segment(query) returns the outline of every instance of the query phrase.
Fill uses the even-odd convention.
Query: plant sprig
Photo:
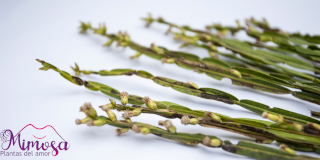
[[[280,115],[271,113],[272,112],[265,112],[269,115],[265,116],[265,117],[275,121],[280,122],[280,125],[271,125],[265,121],[254,120],[248,119],[233,119],[227,116],[222,115],[217,113],[218,116],[221,117],[222,122],[226,121],[227,123],[223,123],[215,121],[210,122],[217,122],[213,126],[207,125],[207,127],[212,127],[212,126],[248,136],[256,138],[259,140],[274,139],[290,145],[300,150],[309,151],[317,151],[320,144],[317,130],[312,127],[306,126],[286,120]],[[159,109],[169,109],[174,111],[180,114],[187,114],[191,116],[198,117],[204,117],[205,111],[191,110],[183,106],[170,102],[156,101],[150,100],[150,98],[145,97],[145,98],[135,95],[129,95],[125,92],[121,93],[116,89],[106,85],[100,83],[89,81],[85,81],[78,77],[73,76],[66,72],[61,70],[54,66],[46,62],[41,60],[36,60],[44,66],[39,70],[47,70],[51,69],[59,73],[63,77],[69,81],[75,84],[80,86],[84,85],[88,89],[95,91],[100,91],[105,94],[116,99],[120,99],[123,105],[127,103],[139,105],[146,104],[150,109],[160,111],[165,111]],[[265,108],[265,106],[261,104],[247,100],[243,100],[243,104],[247,104],[248,107],[253,107],[254,105],[258,107]],[[167,114],[167,118],[171,112],[163,112],[162,116],[163,115]],[[145,75],[149,75],[150,74],[143,72],[139,72]],[[300,126],[298,130],[293,126]],[[301,141],[301,137],[305,137],[303,141]],[[311,123],[309,124],[316,125],[315,123]],[[88,112],[88,116],[92,112]],[[193,121],[192,123],[196,122],[196,124],[199,122]],[[287,112],[293,115],[292,112]],[[114,104],[116,102],[110,101]],[[316,132],[309,132],[313,130]],[[269,128],[272,126],[273,128]]]
[[[183,39],[184,41],[185,43],[208,49],[210,52],[214,52],[218,53],[215,47],[210,47],[215,45],[224,47],[229,50],[240,55],[244,58],[251,60],[257,61],[265,64],[272,65],[282,70],[287,73],[292,74],[298,77],[318,83],[320,83],[319,79],[315,77],[289,69],[285,67],[279,67],[278,65],[274,65],[274,63],[269,63],[273,61],[278,62],[285,63],[294,67],[310,70],[316,73],[320,73],[318,69],[307,62],[302,60],[297,59],[293,57],[284,55],[279,53],[275,53],[268,51],[261,50],[257,50],[253,49],[251,45],[246,42],[242,42],[235,39],[223,38],[220,36],[215,35],[209,32],[194,29],[189,26],[179,26],[175,24],[165,21],[163,18],[153,19],[152,22],[156,22],[164,24],[169,25],[169,27],[175,27],[181,30],[181,34],[176,33],[176,38]],[[195,37],[186,36],[186,31],[197,33],[199,35],[193,36]],[[211,44],[207,47],[198,44],[197,41],[200,41],[206,44]],[[294,64],[292,60],[301,62],[300,63]],[[195,39],[192,41],[185,41],[187,39]]]
[[[136,133],[140,133],[144,135],[150,134],[150,133],[159,137],[175,141],[182,143],[186,145],[196,145],[200,143],[208,147],[220,147],[224,150],[232,153],[247,156],[252,158],[261,159],[291,159],[289,160],[295,159],[299,160],[308,159],[315,159],[317,158],[301,155],[296,155],[295,151],[285,145],[280,145],[280,150],[275,149],[245,141],[240,141],[237,145],[233,145],[229,140],[223,141],[215,136],[210,135],[206,135],[199,133],[194,134],[188,133],[176,132],[176,130],[170,130],[169,128],[175,128],[171,122],[167,120],[165,121],[159,121],[159,125],[165,126],[167,130],[162,129],[148,124],[128,121],[127,119],[118,121],[112,113],[108,107],[103,107],[101,108],[107,112],[109,118],[102,116],[98,116],[93,108],[90,103],[86,103],[79,109],[86,114],[86,118],[82,119],[83,120],[77,119],[75,124],[86,124],[89,126],[97,126],[110,125],[118,128],[116,131],[118,136],[124,133],[129,131],[129,129]],[[87,114],[93,112],[96,114]]]
[[[85,26],[92,26],[82,22],[81,30],[88,29],[92,29],[96,33],[100,34],[109,38],[110,39],[107,43],[109,46],[111,43],[116,41],[119,46],[128,47],[139,52],[132,57],[138,57],[142,54],[146,55],[152,58],[160,60],[164,63],[174,63],[183,68],[195,70],[200,73],[204,73],[209,76],[216,79],[220,80],[223,78],[227,78],[231,79],[233,84],[236,85],[247,87],[258,90],[278,94],[291,94],[296,97],[300,99],[308,101],[313,103],[320,104],[320,96],[318,95],[320,92],[320,87],[316,85],[310,85],[306,83],[292,79],[289,80],[282,77],[270,75],[264,72],[250,68],[236,67],[232,67],[227,63],[218,59],[208,58],[201,59],[197,56],[187,53],[182,52],[170,51],[163,47],[155,46],[157,45],[152,44],[150,48],[142,46],[136,43],[131,40],[128,34],[121,33],[120,31],[118,35],[111,34],[107,34],[105,28],[101,26],[98,28],[89,28]],[[264,59],[264,62],[278,67],[293,74],[301,74],[296,71],[292,71],[268,60]],[[304,91],[311,92],[313,93],[293,92],[286,88],[281,86],[282,85],[294,88],[298,88]]]
[[[177,91],[202,98],[219,101],[224,103],[231,104],[235,104],[240,106],[251,111],[260,115],[264,112],[270,112],[270,113],[282,115],[285,119],[305,124],[309,122],[320,124],[320,121],[317,120],[310,117],[306,116],[286,110],[277,107],[271,108],[267,105],[249,100],[240,100],[231,94],[212,88],[199,88],[195,83],[188,81],[187,83],[164,77],[153,76],[152,74],[146,71],[141,70],[125,69],[115,69],[108,71],[109,70],[92,71],[80,70],[79,67],[76,69],[72,67],[73,70],[79,75],[80,73],[89,74],[97,74],[101,76],[111,76],[128,75],[126,76],[136,75],[140,77],[150,79],[154,82],[162,86],[169,87]],[[296,95],[301,94],[300,92],[292,92]]]

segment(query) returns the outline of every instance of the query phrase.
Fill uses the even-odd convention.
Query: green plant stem
[[[215,136],[210,135],[206,135],[199,133],[194,134],[182,132],[177,132],[173,133],[168,131],[148,124],[136,122],[132,122],[130,123],[122,120],[118,121],[113,121],[107,117],[101,116],[97,116],[91,119],[93,124],[97,124],[94,122],[98,122],[99,126],[108,125],[120,128],[119,130],[124,129],[130,129],[134,131],[134,132],[138,132],[142,130],[146,130],[148,132],[142,134],[146,134],[150,133],[159,137],[175,141],[182,143],[186,145],[196,145],[200,143],[208,147],[220,147],[224,150],[232,153],[247,156],[252,158],[261,159],[291,159],[289,160],[295,159],[299,160],[310,159],[315,159],[317,158],[302,155],[298,155],[292,154],[282,150],[279,150],[260,145],[255,144],[250,142],[241,141],[236,145],[231,144],[228,140],[224,141]],[[210,140],[214,140],[219,143],[213,146],[212,143],[207,144],[206,137]],[[92,126],[92,124],[89,125]]]
[[[316,95],[320,93],[320,87],[316,85],[311,86],[311,85],[301,83],[296,81],[284,79],[267,74],[263,72],[257,71],[253,69],[240,67],[232,68],[225,62],[220,60],[209,58],[205,58],[200,61],[200,58],[194,55],[182,52],[170,51],[162,47],[154,46],[150,48],[144,47],[135,43],[128,38],[127,39],[124,37],[130,37],[126,34],[124,35],[120,33],[119,35],[110,34],[106,34],[105,30],[101,33],[102,27],[96,29],[91,27],[86,29],[91,29],[95,32],[104,36],[108,37],[110,39],[107,43],[108,45],[112,44],[110,42],[116,41],[120,45],[124,47],[129,47],[134,50],[138,51],[138,56],[142,54],[146,55],[153,58],[164,61],[167,63],[175,63],[179,66],[186,69],[191,69],[195,70],[200,73],[205,73],[209,76],[216,79],[220,80],[225,77],[231,79],[233,84],[236,85],[247,87],[258,90],[278,94],[292,94],[296,97],[300,99],[308,101],[313,103],[320,104],[320,95]],[[313,93],[293,92],[286,88],[281,86],[282,85],[294,88],[298,88],[304,91],[311,92]],[[278,65],[272,62],[267,60],[262,60],[266,63],[276,66],[286,71],[288,69]],[[288,70],[288,72],[292,72],[296,74],[300,74],[295,71]],[[235,72],[240,73],[235,75]]]
[[[310,117],[289,111],[279,108],[274,107],[272,109],[267,105],[249,100],[239,100],[234,96],[228,93],[212,88],[196,88],[193,86],[191,84],[175,80],[163,77],[154,76],[150,73],[142,70],[137,71],[132,69],[116,69],[108,71],[109,70],[92,71],[80,70],[78,67],[78,70],[74,69],[75,72],[79,74],[81,73],[90,74],[97,74],[101,76],[111,76],[128,75],[128,76],[132,75],[136,75],[140,77],[150,79],[154,82],[162,86],[169,87],[177,91],[202,98],[223,102],[229,104],[235,104],[240,106],[251,111],[260,115],[265,111],[274,113],[282,115],[285,119],[305,124],[309,121],[311,122],[320,124],[320,121],[317,120]],[[297,94],[300,92],[293,92],[293,94]]]
[[[265,64],[272,65],[282,70],[287,73],[292,74],[298,77],[318,83],[320,83],[320,80],[313,76],[308,75],[303,73],[298,73],[293,70],[283,67],[279,67],[278,65],[274,65],[274,63],[268,63],[272,61],[273,61],[275,57],[266,57],[266,55],[269,55],[273,53],[271,52],[260,50],[254,50],[251,45],[250,47],[247,43],[243,42],[233,39],[222,38],[209,32],[197,30],[192,28],[188,26],[183,26],[181,27],[175,24],[168,22],[161,18],[157,19],[152,19],[152,22],[156,22],[168,25],[171,27],[175,27],[181,30],[182,31],[181,35],[183,36],[185,35],[185,31],[189,31],[194,32],[199,34],[197,40],[207,43],[209,42],[215,45],[224,47],[227,49],[232,51],[232,52],[240,54],[243,57],[252,60],[261,62]],[[320,73],[319,70],[314,67],[310,66],[308,67],[304,67],[304,69],[307,69],[315,71],[315,73]],[[215,51],[210,48],[206,47],[210,51]],[[299,65],[295,65],[294,67],[299,67]],[[194,44],[191,42],[189,42],[189,44]],[[284,62],[283,59],[282,62]]]
[[[223,121],[229,122],[219,127],[228,131],[229,131],[241,134],[258,139],[273,139],[279,140],[296,147],[297,149],[307,151],[314,151],[319,152],[317,148],[318,148],[320,143],[318,135],[306,133],[311,130],[304,130],[304,132],[295,132],[291,129],[287,127],[283,127],[280,125],[271,125],[270,122],[248,119],[233,119],[227,116],[222,115],[218,114]],[[89,81],[85,81],[78,77],[72,76],[66,72],[46,62],[41,60],[36,60],[44,66],[39,70],[47,70],[51,69],[59,73],[63,77],[74,84],[82,86],[83,85],[88,89],[95,91],[100,91],[105,94],[116,99],[120,99],[120,92],[116,89],[106,85],[100,83]],[[200,117],[204,115],[204,111],[191,110],[183,106],[169,102],[155,101],[158,109],[157,111],[161,111],[160,109],[169,109],[174,111],[180,114],[187,114],[193,116]],[[130,94],[128,97],[128,103],[139,105],[146,103],[142,97]],[[256,108],[261,107],[257,102],[252,102],[244,99],[241,103],[253,107],[254,104]],[[275,128],[279,128],[278,130],[270,129],[270,125]],[[147,73],[139,72],[145,75],[150,75]],[[305,141],[301,141],[301,137],[304,137]],[[258,124],[261,128],[256,128]],[[216,123],[221,125],[222,123]],[[294,115],[291,111],[290,113]],[[270,137],[266,137],[268,135]]]

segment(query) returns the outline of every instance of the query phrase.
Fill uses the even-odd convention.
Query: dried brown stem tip
[[[320,116],[320,112],[318,112],[310,110],[312,118],[313,117],[319,118]]]
[[[140,129],[137,125],[133,124],[135,125],[132,125],[131,130],[136,133],[140,133]]]
[[[85,111],[90,109],[91,107],[92,109],[92,106],[90,102],[85,102],[80,108],[81,113],[82,112],[86,112]]]
[[[82,124],[80,119],[77,119],[76,118],[75,123],[78,125]]]

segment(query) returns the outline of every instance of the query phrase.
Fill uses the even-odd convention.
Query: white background
[[[162,65],[159,61],[143,56],[130,62],[129,56],[136,52],[130,49],[115,48],[114,44],[111,48],[101,47],[108,40],[100,36],[91,34],[79,35],[79,21],[91,22],[94,27],[105,21],[107,25],[107,32],[115,33],[120,30],[129,32],[133,41],[148,46],[152,42],[172,50],[179,50],[180,42],[173,41],[171,36],[166,36],[162,34],[168,29],[164,25],[154,24],[149,28],[145,28],[140,18],[146,16],[149,11],[155,16],[161,16],[167,20],[182,25],[190,25],[195,28],[203,29],[205,25],[217,22],[228,25],[235,25],[235,20],[240,19],[243,25],[244,19],[253,16],[258,19],[263,17],[267,18],[272,26],[279,27],[291,32],[299,31],[303,33],[320,34],[319,30],[320,26],[318,9],[320,5],[319,1],[170,1],[166,0],[158,1],[66,1],[58,0],[56,1],[0,1],[0,53],[1,93],[0,130],[9,129],[16,133],[27,124],[33,124],[37,127],[52,125],[71,145],[70,150],[61,152],[56,158],[63,159],[165,159],[202,159],[206,158],[223,159],[247,159],[246,157],[230,154],[219,148],[208,148],[201,145],[191,147],[150,135],[145,136],[129,132],[117,137],[114,131],[116,128],[109,126],[97,127],[77,126],[73,121],[78,118],[83,118],[84,114],[79,112],[79,107],[85,102],[91,102],[100,115],[107,115],[97,107],[108,102],[109,97],[99,92],[94,92],[72,84],[53,71],[39,71],[41,64],[35,61],[36,58],[47,61],[60,68],[73,74],[69,66],[77,62],[82,69],[98,70],[103,69],[128,68],[145,70],[157,76],[162,76],[183,81],[191,80],[201,87],[211,87],[231,93],[240,99],[249,99],[263,103],[272,107],[276,106],[306,115],[310,115],[308,109],[319,110],[319,106],[294,98],[290,95],[279,95],[264,93],[243,87],[233,86],[228,78],[219,81],[170,64]],[[254,114],[236,105],[228,105],[220,102],[203,99],[184,94],[156,84],[149,80],[134,76],[102,77],[93,75],[80,78],[107,84],[121,91],[126,91],[130,94],[148,96],[152,99],[173,102],[198,110],[208,110],[235,117],[242,117],[262,119],[259,115]],[[241,140],[254,141],[253,139],[221,130],[206,128],[198,126],[183,126],[177,118],[173,122],[179,132],[185,132],[210,134],[218,136],[224,140],[228,139],[235,143]],[[161,116],[143,114],[131,120],[157,125],[158,120],[165,120]],[[208,56],[206,50],[190,48],[180,49],[204,57]],[[25,158],[27,157],[0,157],[4,159]],[[246,34],[242,33],[237,37],[246,38]],[[19,151],[16,145],[10,151]],[[310,153],[303,153],[314,156],[320,156]],[[119,119],[122,114],[116,113]],[[269,146],[277,147],[276,143]],[[33,159],[38,157],[28,157]]]

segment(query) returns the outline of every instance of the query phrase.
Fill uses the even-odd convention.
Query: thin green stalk
[[[109,38],[109,41],[105,44],[110,46],[112,42],[116,41],[119,46],[128,47],[139,52],[133,57],[137,57],[143,54],[155,59],[161,60],[164,63],[174,63],[183,68],[187,69],[191,69],[195,70],[200,73],[204,73],[213,78],[220,80],[223,78],[230,78],[235,86],[236,85],[247,87],[258,90],[278,94],[292,94],[296,97],[300,99],[308,101],[313,103],[320,104],[320,96],[316,95],[320,93],[320,87],[315,85],[313,86],[305,84],[300,83],[295,81],[285,79],[273,76],[253,69],[240,67],[233,68],[225,62],[217,59],[207,58],[200,60],[200,58],[194,55],[188,53],[180,52],[170,51],[162,47],[159,47],[153,44],[150,48],[144,47],[138,44],[131,41],[129,35],[120,33],[118,35],[110,34],[106,34],[106,27],[101,25],[99,29],[92,28],[90,24],[82,23],[82,32],[84,32],[88,29],[92,29],[95,33],[100,34]],[[299,93],[293,92],[287,88],[280,86],[283,85],[294,88],[298,88],[304,91],[311,92],[311,93],[304,94],[304,92]],[[264,63],[270,64],[287,71],[287,69],[272,62],[267,60],[263,59]],[[288,72],[291,72],[295,74],[301,74],[298,72],[289,70]]]
[[[206,29],[211,30],[209,29],[214,29],[220,32],[217,34],[223,36],[226,35],[229,31],[232,35],[236,35],[234,34],[242,30],[245,30],[245,28],[241,26],[240,22],[237,20],[236,19],[237,27],[231,26],[223,26],[220,24],[215,24],[206,26]]]
[[[303,39],[303,36],[297,37],[298,36],[293,36],[280,30],[268,28],[267,22],[259,22],[255,20],[253,18],[249,20],[247,20],[247,25],[249,26],[247,32],[248,35],[256,39],[257,41],[264,42],[272,41],[278,45],[277,47],[270,47],[262,45],[259,45],[268,49],[281,52],[292,53],[300,55],[300,56],[316,62],[318,62],[320,58],[320,53],[319,49],[320,49],[317,45],[307,41]],[[263,32],[260,32],[252,27],[251,25],[255,25],[255,26],[263,29]],[[308,47],[307,48],[303,47],[303,45],[307,45]]]
[[[150,73],[142,70],[137,71],[132,69],[116,69],[108,71],[109,70],[91,71],[81,70],[77,64],[76,68],[72,68],[78,76],[80,73],[89,74],[97,74],[101,76],[107,76],[132,75],[136,75],[140,77],[150,79],[154,82],[162,86],[169,87],[177,91],[202,98],[219,101],[224,103],[231,104],[235,104],[240,106],[251,111],[260,115],[265,111],[273,113],[282,115],[285,119],[297,122],[306,124],[307,122],[311,122],[320,124],[320,121],[317,120],[310,117],[306,116],[286,110],[277,107],[271,108],[267,105],[252,101],[253,100],[240,100],[231,94],[212,88],[200,88],[194,83],[189,81],[187,83],[167,78],[163,77],[154,76]],[[292,92],[296,95],[301,92]]]
[[[307,62],[293,57],[284,55],[277,53],[272,52],[263,50],[256,50],[252,48],[252,46],[245,42],[242,42],[238,40],[234,39],[223,38],[213,34],[209,32],[196,30],[188,26],[183,26],[181,27],[175,24],[167,22],[163,18],[155,19],[148,17],[143,19],[149,23],[149,21],[156,22],[168,25],[171,27],[176,27],[182,31],[181,36],[185,36],[185,31],[189,31],[194,32],[200,34],[192,38],[197,40],[195,41],[188,41],[189,44],[193,45],[193,42],[196,42],[198,40],[203,42],[203,43],[225,47],[227,49],[239,54],[243,57],[252,60],[261,62],[270,65],[272,65],[282,70],[287,73],[292,74],[298,77],[318,83],[320,83],[320,80],[313,76],[298,72],[294,72],[294,70],[282,67],[279,68],[278,65],[274,65],[271,63],[265,63],[268,61],[273,61],[278,62],[285,63],[294,67],[310,70],[316,73],[320,73],[318,69]],[[215,48],[207,47],[208,51],[215,51]]]
[[[267,111],[262,116],[281,123],[272,125],[270,122],[250,119],[243,119],[239,118],[233,119],[227,116],[216,114],[221,118],[222,124],[220,121],[209,119],[206,127],[214,127],[241,134],[261,140],[266,140],[275,139],[284,143],[289,144],[300,150],[307,151],[313,151],[320,152],[318,149],[320,144],[319,135],[319,131],[313,129],[297,123],[292,122],[289,120],[285,119],[280,115]],[[82,86],[83,84],[88,89],[95,91],[100,91],[109,96],[117,99],[121,99],[121,103],[124,105],[127,103],[139,105],[146,104],[150,109],[158,111],[165,117],[169,117],[171,113],[185,114],[196,117],[204,117],[204,111],[192,110],[188,108],[171,102],[159,101],[153,101],[147,97],[143,98],[139,96],[130,94],[129,96],[126,92],[121,93],[116,89],[100,83],[89,81],[85,81],[78,77],[72,76],[69,73],[65,72],[50,64],[41,60],[36,60],[44,66],[39,70],[47,70],[51,69],[59,73],[63,77],[74,84]],[[241,99],[240,104],[246,105],[249,108],[265,108],[265,106],[256,102]],[[150,74],[146,72],[138,72],[143,76],[150,76]],[[290,112],[285,112],[296,116],[297,114]],[[94,114],[96,112],[89,112],[88,115]],[[274,120],[275,117],[281,118],[278,120]],[[113,105],[115,105],[115,101],[111,101]],[[310,123],[312,125],[317,125],[316,123]],[[168,109],[173,111],[163,110],[164,109]],[[269,114],[269,116],[265,116],[265,114]],[[301,140],[302,136],[304,140]]]
[[[317,158],[301,155],[296,155],[295,151],[284,145],[279,146],[281,150],[274,149],[264,146],[251,143],[252,142],[241,141],[236,145],[231,144],[229,141],[223,141],[217,137],[210,135],[206,135],[199,133],[194,134],[188,133],[176,132],[176,128],[169,120],[163,121],[159,121],[159,125],[166,126],[167,130],[162,129],[148,124],[136,122],[131,122],[131,120],[127,118],[123,120],[118,121],[115,117],[114,113],[108,108],[103,108],[107,113],[109,117],[101,116],[97,116],[95,111],[90,104],[86,103],[79,109],[86,114],[86,118],[82,119],[83,120],[77,119],[75,124],[86,124],[89,126],[97,126],[110,125],[118,128],[116,131],[118,135],[122,134],[126,132],[130,129],[136,133],[140,133],[146,135],[150,133],[159,137],[175,141],[182,143],[186,145],[196,145],[200,143],[208,147],[222,147],[223,150],[233,153],[247,156],[252,158],[261,159],[293,159],[301,160],[306,159],[317,159]],[[93,109],[95,114],[87,114],[93,112]],[[173,130],[169,128],[175,128]]]
[[[243,118],[233,118],[217,113],[201,111],[197,110],[192,110],[186,107],[176,104],[169,102],[162,102],[160,103],[171,104],[165,109],[161,109],[155,110],[145,107],[137,105],[129,106],[113,104],[113,109],[117,109],[119,111],[125,111],[123,117],[129,118],[133,117],[134,113],[137,109],[141,113],[147,113],[156,114],[168,118],[178,118],[183,120],[183,117],[187,115],[190,118],[194,118],[199,120],[198,124],[205,127],[217,128],[231,131],[235,133],[241,134],[256,139],[256,142],[265,143],[270,143],[274,140],[280,143],[292,144],[290,145],[294,148],[298,148],[300,150],[308,151],[312,151],[311,147],[307,147],[300,144],[307,142],[309,138],[301,132],[296,132],[293,130],[286,130],[290,125],[285,122],[277,123],[273,123],[265,121]],[[312,129],[312,126],[304,126],[304,130]],[[304,138],[306,141],[299,141]],[[246,128],[251,128],[248,130],[244,129]],[[108,105],[103,106],[110,106],[110,104],[106,104]],[[300,134],[298,136],[294,134]],[[294,142],[292,141],[294,138]],[[294,143],[295,145],[292,145]]]
[[[259,28],[264,30],[265,33],[269,33],[269,35],[275,35],[279,37],[281,36],[286,38],[293,42],[294,43],[299,44],[303,44],[310,45],[310,43],[319,44],[320,44],[320,36],[318,35],[308,35],[310,34],[303,35],[299,33],[291,33],[285,32],[278,28],[271,28],[269,24],[266,19],[263,19],[263,21],[258,21],[253,18],[249,19],[248,18],[247,22],[254,25]]]

